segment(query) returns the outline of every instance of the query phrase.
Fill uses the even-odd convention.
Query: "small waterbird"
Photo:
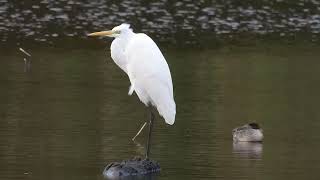
[[[233,129],[232,133],[233,137],[233,141],[236,142],[262,142],[264,136],[263,135],[263,131],[257,123],[250,123],[243,126]]]

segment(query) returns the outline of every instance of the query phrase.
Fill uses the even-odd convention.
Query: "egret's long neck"
[[[125,55],[125,51],[130,40],[131,40],[135,33],[134,33],[130,30],[128,30],[123,32],[117,37],[113,41],[111,45],[111,56],[114,61],[121,69],[127,73],[127,59]]]

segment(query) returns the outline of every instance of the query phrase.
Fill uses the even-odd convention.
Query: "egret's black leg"
[[[155,118],[153,113],[151,107],[149,108],[150,112],[150,117],[149,128],[148,139],[147,144],[146,159],[150,158],[149,157],[151,142],[151,135],[153,127],[153,123],[154,119]]]

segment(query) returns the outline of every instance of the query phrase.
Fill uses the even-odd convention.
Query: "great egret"
[[[128,75],[131,85],[128,94],[131,95],[135,92],[140,100],[147,106],[154,106],[158,111],[160,115],[164,118],[166,123],[171,125],[175,122],[176,106],[173,95],[173,88],[171,74],[167,62],[155,42],[147,35],[143,33],[134,33],[128,24],[122,24],[108,31],[102,31],[89,34],[88,36],[106,36],[115,38],[111,44],[111,56],[115,63]],[[149,158],[151,135],[154,118],[151,108],[150,108],[150,118],[148,138],[147,145],[146,158]]]

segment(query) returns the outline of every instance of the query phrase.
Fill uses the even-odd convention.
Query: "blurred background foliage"
[[[49,42],[70,37],[77,39],[86,38],[87,32],[109,29],[124,22],[130,23],[136,32],[144,32],[152,36],[156,41],[173,44],[194,45],[218,44],[224,42],[244,42],[259,39],[305,40],[315,42],[319,42],[320,32],[320,0],[243,0],[239,1],[233,0],[201,0],[197,1],[187,0],[134,0],[84,0],[80,1],[68,0],[40,0],[36,1],[6,0],[0,0],[0,34],[1,32],[0,42],[21,42],[25,40],[31,40]]]

